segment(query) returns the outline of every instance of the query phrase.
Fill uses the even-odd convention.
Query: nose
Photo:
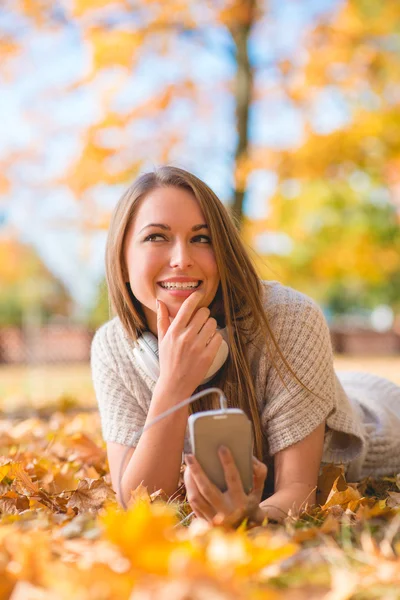
[[[190,245],[186,242],[177,240],[175,244],[173,245],[170,258],[170,266],[177,268],[185,269],[192,266],[194,261],[192,257]]]

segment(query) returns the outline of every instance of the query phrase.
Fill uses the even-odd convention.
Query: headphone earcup
[[[229,354],[229,347],[227,343],[223,337],[222,343],[215,358],[206,375],[202,383],[202,384],[206,383],[211,380],[214,376],[221,368],[226,361]]]
[[[156,382],[159,377],[160,373],[158,353],[158,339],[150,332],[146,331],[142,335],[137,341],[137,342],[133,349],[133,353],[139,365],[148,376]]]
[[[145,331],[142,335],[140,339],[140,341],[147,345],[148,349],[150,353],[154,353],[157,357],[157,359],[159,358],[158,341],[158,340],[151,332],[147,331]]]
[[[133,349],[134,356],[137,362],[142,369],[153,381],[157,381],[160,375],[158,341],[156,337],[149,331],[145,331],[137,341]],[[223,338],[223,341],[216,356],[205,377],[202,384],[206,383],[213,378],[216,373],[223,365],[227,359],[229,354],[229,347],[227,341],[227,333],[226,328],[219,330]]]

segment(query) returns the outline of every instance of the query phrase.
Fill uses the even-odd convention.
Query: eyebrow
[[[165,224],[159,223],[150,223],[141,229],[139,233],[140,233],[145,229],[152,227],[170,231],[171,227]],[[196,231],[198,231],[202,229],[208,229],[208,228],[207,224],[197,224],[192,227],[191,230],[195,232]]]

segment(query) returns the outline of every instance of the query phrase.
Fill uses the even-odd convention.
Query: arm
[[[315,430],[302,440],[282,450],[275,455],[275,493],[259,505],[267,518],[282,522],[290,510],[296,515],[303,509],[306,503],[310,505],[315,504],[317,483],[323,448],[325,425],[324,420]]]
[[[274,520],[281,520],[285,517],[281,511],[272,509],[271,505],[275,505],[287,513],[291,509],[298,511],[305,502],[315,503],[315,490],[323,451],[324,431],[324,424],[337,405],[336,386],[329,329],[321,309],[313,300],[289,288],[283,288],[280,293],[284,299],[276,299],[276,312],[279,316],[278,321],[272,323],[279,345],[288,363],[296,375],[296,380],[283,363],[278,361],[281,371],[282,379],[274,364],[268,374],[265,402],[262,418],[270,452],[275,458],[275,493],[267,500],[262,503],[266,513]]]
[[[202,292],[194,292],[182,304],[172,324],[170,323],[168,310],[165,304],[159,300],[157,318],[160,376],[155,387],[146,420],[146,424],[165,411],[193,394],[194,390],[199,386],[213,361],[222,341],[221,334],[215,333],[217,324],[215,319],[209,318],[210,310],[204,306],[193,314],[202,296]],[[183,407],[175,413],[165,418],[142,434],[135,448],[130,451],[128,459],[123,469],[121,493],[126,503],[129,499],[130,492],[142,483],[152,492],[161,489],[169,496],[176,491],[179,478],[184,438],[189,411],[188,407]],[[127,446],[109,442],[107,449],[113,486],[118,495],[121,462]]]
[[[188,407],[186,406],[157,423],[147,431],[143,433],[135,449],[133,447],[127,458],[123,473],[121,484],[121,491],[126,504],[129,499],[130,491],[135,489],[143,482],[149,493],[162,489],[169,496],[173,494],[177,488],[180,471],[184,438],[188,416]],[[159,381],[155,387],[146,421],[146,424],[173,405],[178,403],[185,398],[180,396]],[[118,478],[120,471],[120,464],[126,450],[126,445],[110,442],[106,445],[113,487],[116,492],[120,503]]]

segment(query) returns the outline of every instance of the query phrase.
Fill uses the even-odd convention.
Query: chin
[[[171,305],[167,304],[168,312],[169,312],[169,316],[175,318],[177,315],[179,311],[181,305],[179,306],[175,305],[177,304]]]
[[[176,315],[178,314],[179,308],[180,307],[172,306],[168,306],[168,304],[167,303],[168,313],[169,311],[169,316],[175,319]]]

